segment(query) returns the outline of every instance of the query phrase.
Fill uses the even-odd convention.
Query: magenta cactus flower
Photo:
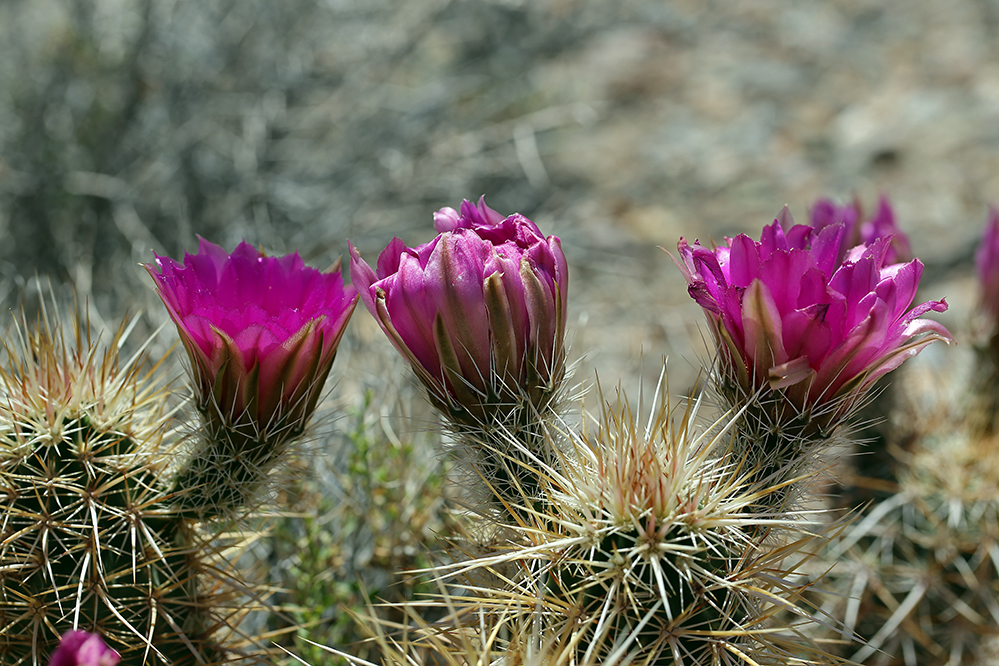
[[[434,215],[438,236],[430,242],[410,249],[397,237],[382,252],[373,271],[351,244],[351,273],[361,298],[401,354],[409,361],[437,406],[460,422],[475,423],[503,408],[521,404],[524,397],[539,410],[564,376],[564,336],[568,270],[558,237],[545,237],[533,222],[518,214],[505,217],[488,207],[482,198],[477,205],[464,200],[459,211],[446,207]]]
[[[981,292],[979,309],[993,327],[999,320],[999,209],[990,206],[989,217],[979,245],[976,251],[975,258],[979,284]]]
[[[878,238],[890,239],[885,258],[885,265],[889,265],[911,261],[914,257],[910,241],[907,235],[902,232],[898,226],[894,211],[887,196],[881,194],[875,214],[861,226],[860,235],[860,242],[866,245],[871,245]]]
[[[750,396],[763,387],[782,391],[800,413],[847,396],[856,397],[876,380],[937,339],[950,340],[952,336],[941,324],[921,317],[929,311],[943,312],[947,307],[946,301],[929,301],[911,308],[923,267],[919,260],[888,265],[889,239],[883,237],[852,249],[840,260],[844,223],[830,224],[820,229],[798,224],[785,233],[779,220],[764,228],[760,242],[743,235],[728,240],[726,245],[712,249],[680,240],[678,265],[687,281],[689,293],[704,310],[712,326],[726,373],[741,387],[742,396]]]
[[[885,258],[885,265],[907,262],[914,258],[909,238],[898,227],[893,209],[887,196],[880,195],[875,215],[861,223],[862,213],[860,202],[856,200],[841,207],[828,199],[819,199],[811,209],[810,224],[817,232],[831,225],[843,225],[843,232],[837,259],[841,263],[845,260],[850,250],[861,245],[870,246],[879,238],[890,239]]]
[[[50,666],[116,666],[120,660],[120,656],[115,651],[106,645],[99,634],[76,630],[71,630],[63,635],[57,648],[51,657]]]
[[[818,232],[828,226],[840,224],[843,228],[839,250],[837,254],[837,261],[841,263],[850,249],[862,243],[860,236],[860,219],[861,215],[860,204],[857,200],[841,206],[828,199],[820,199],[815,202],[810,212],[810,225]]]
[[[988,219],[975,255],[975,260],[979,285],[979,302],[971,322],[971,338],[977,355],[967,403],[966,419],[973,433],[986,437],[992,437],[999,432],[999,209],[990,205]]]
[[[191,362],[194,383],[200,406],[211,422],[231,430],[251,429],[258,435],[281,437],[300,432],[316,407],[342,335],[358,299],[354,288],[344,284],[338,264],[326,273],[305,265],[297,253],[271,258],[243,241],[231,253],[201,238],[198,255],[185,254],[183,265],[169,258],[157,256],[154,263],[145,265],[180,335]]]

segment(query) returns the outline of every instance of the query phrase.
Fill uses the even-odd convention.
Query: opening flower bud
[[[889,244],[885,257],[885,265],[911,261],[914,258],[909,237],[898,228],[893,208],[887,196],[881,195],[875,212],[871,218],[864,220],[860,200],[855,200],[849,204],[840,206],[828,199],[819,199],[813,206],[810,217],[811,225],[817,233],[829,225],[841,225],[843,229],[838,256],[838,262],[842,263],[854,247],[871,245],[879,238],[887,239]]]
[[[989,218],[983,231],[981,239],[975,254],[975,260],[980,291],[979,312],[988,320],[989,328],[994,328],[999,320],[999,208],[990,207]]]
[[[435,214],[435,227],[440,234],[430,242],[410,249],[396,237],[381,254],[373,270],[351,244],[351,274],[360,296],[398,350],[409,361],[437,407],[459,423],[478,424],[490,418],[503,418],[526,400],[537,410],[543,410],[564,377],[564,336],[568,278],[566,261],[557,236],[544,237],[535,224],[518,213],[505,218],[481,201],[476,205],[464,200],[459,211],[447,207]]]

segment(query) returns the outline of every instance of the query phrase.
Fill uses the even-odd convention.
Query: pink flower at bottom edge
[[[49,666],[116,666],[120,660],[118,653],[106,645],[99,634],[76,630],[71,630],[63,635],[57,648],[51,656]]]

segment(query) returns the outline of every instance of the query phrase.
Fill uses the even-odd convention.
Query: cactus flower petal
[[[51,657],[50,666],[116,666],[120,660],[120,656],[112,649],[106,646],[99,634],[76,630],[71,630],[63,635],[59,645]]]

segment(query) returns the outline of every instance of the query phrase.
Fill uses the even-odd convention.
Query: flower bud
[[[544,237],[535,224],[518,213],[505,218],[480,200],[477,206],[465,200],[458,211],[447,207],[435,214],[435,227],[440,234],[430,242],[410,249],[397,237],[383,250],[373,270],[351,245],[351,273],[362,300],[426,386],[435,405],[457,422],[474,425],[492,417],[505,418],[513,408],[526,402],[543,411],[564,377],[564,347],[565,313],[568,279],[566,262],[557,236]]]
[[[993,329],[999,321],[999,209],[990,206],[989,218],[982,235],[981,240],[975,254],[975,259],[980,291],[980,299],[979,310],[988,320],[990,325]]]
[[[861,223],[862,213],[859,199],[841,207],[828,199],[821,199],[816,202],[811,210],[810,223],[817,233],[829,225],[842,225],[843,231],[837,259],[841,263],[846,260],[851,249],[861,245],[866,246],[871,245],[879,238],[887,238],[889,243],[884,262],[887,265],[910,261],[913,257],[910,240],[898,227],[893,209],[887,196],[883,195],[879,197],[877,209],[871,218]]]

